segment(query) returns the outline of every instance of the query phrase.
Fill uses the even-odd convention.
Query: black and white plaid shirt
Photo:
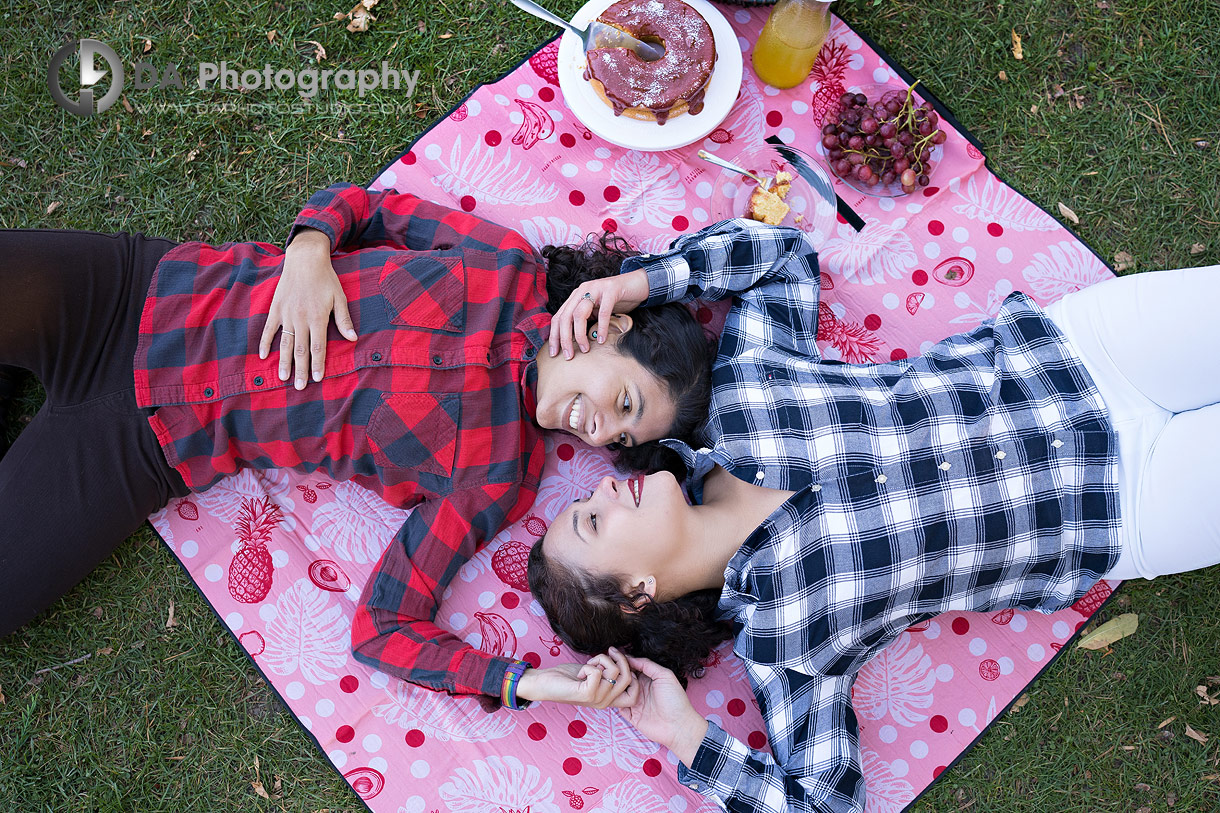
[[[679,779],[734,811],[860,811],[866,801],[850,689],[858,668],[914,623],[945,611],[984,611],[1010,607],[1050,612],[1069,606],[1114,564],[1118,550],[1117,444],[1106,409],[1089,375],[1054,325],[1024,293],[1008,296],[995,318],[931,347],[925,355],[882,364],[850,365],[822,362],[815,344],[819,288],[816,256],[797,230],[756,227],[734,220],[682,238],[666,254],[627,261],[624,271],[645,267],[650,285],[649,305],[694,296],[715,300],[734,296],[716,363],[706,449],[668,441],[692,470],[692,491],[716,463],[750,483],[797,492],[746,540],[727,568],[719,609],[737,626],[735,650],[745,662],[768,727],[774,758],[731,737],[712,723],[690,770],[680,766]]]

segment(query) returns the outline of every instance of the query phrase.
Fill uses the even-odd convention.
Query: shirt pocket
[[[385,393],[371,415],[366,431],[376,464],[384,468],[405,469],[446,477],[451,476],[454,464],[462,398],[457,394],[407,393]]]
[[[451,250],[420,252],[400,252],[384,266],[379,281],[379,287],[391,322],[395,324],[454,333],[462,332],[465,322],[466,294],[466,271],[460,248]]]

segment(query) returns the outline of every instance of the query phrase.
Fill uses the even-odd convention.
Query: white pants
[[[1102,395],[1118,438],[1122,552],[1108,579],[1152,578],[1220,563],[1220,265],[1201,268],[1144,273],[1108,280],[1066,296],[1045,310],[1080,356]]]

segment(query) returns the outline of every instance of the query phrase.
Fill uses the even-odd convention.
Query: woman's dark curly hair
[[[732,625],[715,617],[720,591],[716,589],[700,590],[671,601],[655,601],[642,591],[623,592],[621,585],[625,580],[611,576],[596,576],[569,568],[543,552],[544,538],[535,544],[529,553],[527,575],[530,591],[543,607],[554,632],[576,651],[590,655],[604,652],[612,645],[635,657],[646,657],[673,671],[685,685],[687,677],[699,677],[707,660],[716,646],[733,636]]]
[[[617,352],[634,359],[664,382],[676,406],[676,415],[668,436],[696,442],[707,417],[711,391],[710,372],[716,348],[688,309],[679,303],[637,309],[632,312],[633,326],[617,344]],[[590,238],[578,246],[547,246],[541,250],[546,262],[547,310],[556,312],[580,284],[595,279],[617,275],[624,259],[636,254],[624,239],[616,235],[605,233]],[[619,463],[634,470],[668,470],[680,473],[682,465],[676,454],[653,441],[632,447],[610,446],[616,451]]]

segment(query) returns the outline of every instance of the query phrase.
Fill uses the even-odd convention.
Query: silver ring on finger
[[[605,678],[605,679],[611,686],[615,686],[616,684],[616,680],[611,678]]]
[[[281,330],[282,334],[285,335],[291,336],[295,336],[295,333],[291,331],[285,330]]]
[[[592,301],[593,298],[590,292],[585,292],[581,298],[584,300]]]

